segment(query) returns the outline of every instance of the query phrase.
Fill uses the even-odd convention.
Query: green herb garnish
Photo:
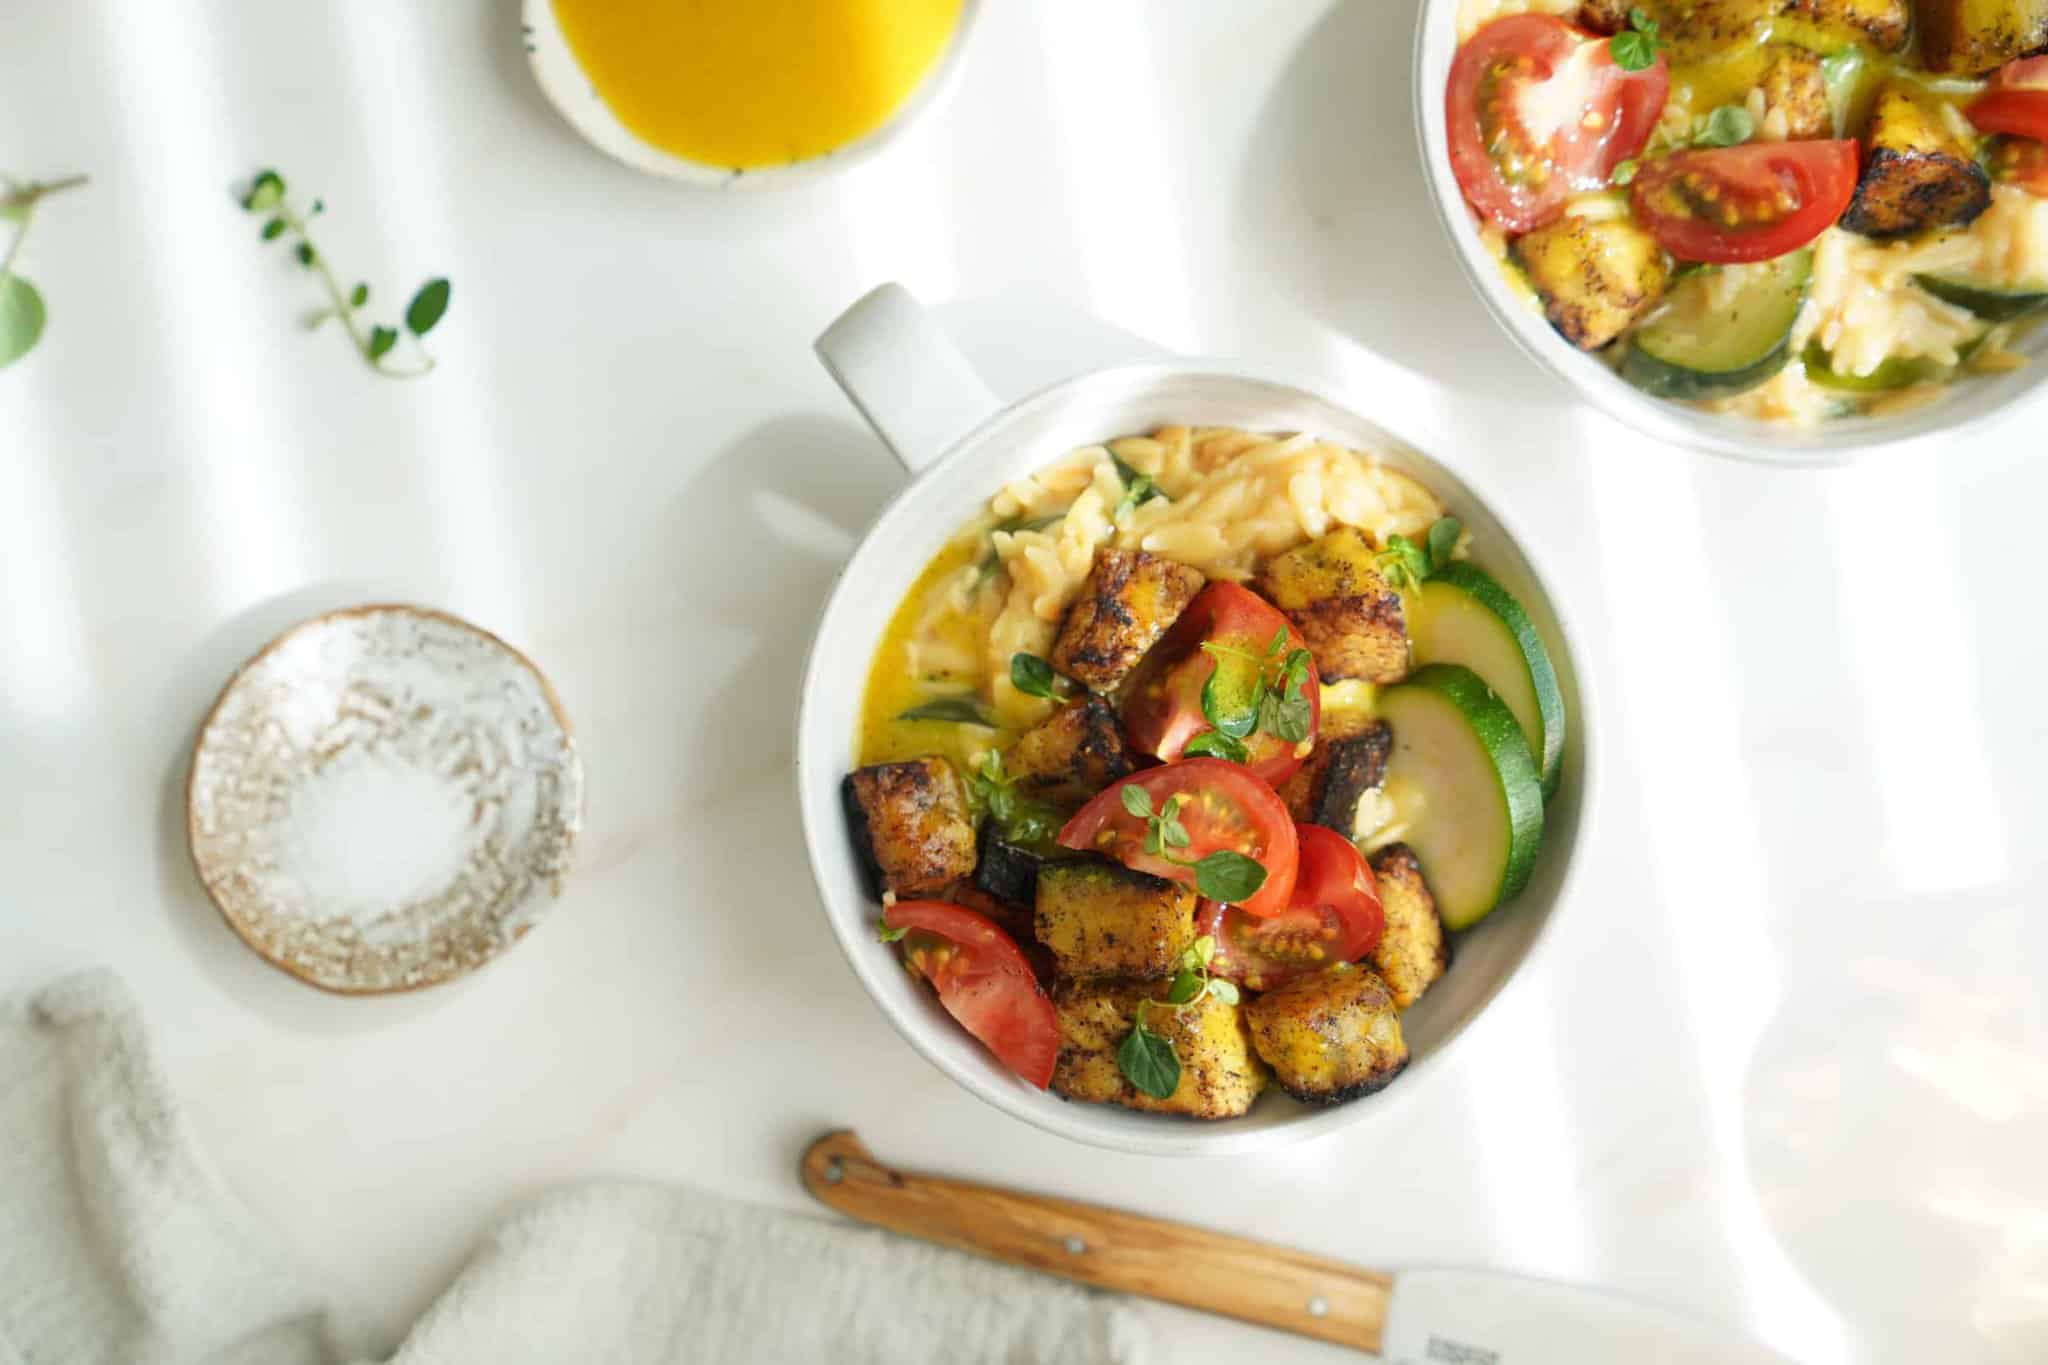
[[[1609,42],[1610,54],[1616,65],[1627,71],[1645,70],[1656,64],[1659,48],[1664,46],[1658,35],[1659,26],[1642,7],[1633,7],[1629,12],[1629,27],[1613,35]]]
[[[1243,854],[1228,850],[1216,850],[1197,860],[1176,857],[1173,850],[1189,848],[1192,838],[1177,814],[1187,800],[1180,793],[1170,797],[1156,811],[1149,792],[1133,781],[1120,788],[1120,800],[1127,813],[1147,823],[1142,845],[1143,851],[1172,865],[1194,869],[1197,892],[1210,900],[1233,905],[1254,896],[1267,880],[1267,870],[1259,862]]]
[[[29,280],[14,270],[38,204],[47,196],[84,185],[87,178],[79,174],[48,182],[16,182],[0,176],[0,219],[14,222],[14,232],[4,256],[0,258],[0,368],[4,368],[25,356],[38,343],[47,322],[47,307],[40,293]]]
[[[914,721],[935,721],[970,724],[986,728],[996,728],[996,721],[982,702],[973,696],[960,695],[932,699],[900,714],[896,719]]]
[[[1236,984],[1211,973],[1216,946],[1214,938],[1206,935],[1196,939],[1184,952],[1163,1001],[1140,1000],[1135,1013],[1132,1030],[1116,1053],[1120,1071],[1133,1086],[1156,1099],[1168,1099],[1178,1087],[1181,1064],[1170,1043],[1146,1024],[1146,1010],[1151,1007],[1168,1008],[1177,1012],[1210,996],[1225,1005],[1237,1005],[1242,997]]]
[[[314,200],[309,211],[302,214],[289,203],[285,182],[275,170],[261,171],[240,201],[246,211],[266,218],[259,234],[265,243],[290,238],[295,260],[319,279],[330,303],[308,321],[315,329],[329,320],[338,318],[358,353],[373,370],[392,378],[420,377],[435,368],[435,360],[424,348],[423,339],[445,315],[452,290],[447,278],[434,278],[419,287],[406,307],[403,323],[417,357],[414,364],[402,368],[386,363],[402,336],[397,326],[366,325],[359,314],[371,298],[368,284],[360,283],[345,291],[310,237],[309,222],[324,212],[324,200]]]
[[[1271,733],[1289,744],[1309,739],[1314,711],[1306,691],[1312,660],[1306,649],[1287,650],[1288,631],[1280,629],[1262,654],[1212,641],[1200,645],[1216,662],[1200,693],[1202,709],[1213,729],[1197,734],[1183,751],[1186,756],[1209,755],[1243,763],[1249,754],[1242,741],[1257,732]]]
[[[1125,493],[1111,514],[1111,522],[1121,521],[1127,512],[1155,498],[1166,498],[1165,494],[1157,488],[1152,478],[1137,471],[1105,445],[1114,468],[1125,487]]]
[[[1010,666],[1010,675],[1013,686],[1025,695],[1047,699],[1056,699],[1059,676],[1047,660],[1025,651],[1013,653]]]
[[[910,930],[906,927],[899,927],[891,926],[885,921],[880,921],[878,925],[878,940],[883,943],[893,943],[902,939]]]
[[[1211,729],[1197,734],[1187,743],[1182,752],[1183,757],[1213,757],[1240,764],[1249,762],[1249,752],[1243,741],[1218,730]]]
[[[1399,533],[1388,536],[1387,547],[1375,557],[1376,568],[1398,592],[1418,590],[1422,582],[1448,566],[1462,533],[1462,523],[1455,517],[1445,516],[1431,524],[1420,545]]]
[[[1616,165],[1610,177],[1610,183],[1615,186],[1625,187],[1631,184],[1640,170],[1640,163],[1634,159],[1625,159]]]
[[[1717,148],[1736,146],[1748,141],[1756,132],[1756,121],[1747,108],[1741,105],[1730,104],[1717,107],[1707,115],[1694,139],[1695,146]]]
[[[1166,1100],[1176,1092],[1180,1080],[1181,1064],[1171,1044],[1147,1027],[1145,1020],[1146,1001],[1140,1001],[1132,1030],[1118,1049],[1117,1058],[1119,1069],[1128,1081],[1140,1091],[1157,1100]]]
[[[1049,805],[1023,795],[1016,790],[1016,779],[1006,772],[1000,752],[989,750],[968,780],[972,794],[1009,843],[1041,852],[1048,852],[1057,847],[1057,835],[1064,822],[1060,812]]]

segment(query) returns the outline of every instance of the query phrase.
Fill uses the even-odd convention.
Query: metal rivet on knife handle
[[[1064,1239],[1063,1244],[1065,1251],[1072,1255],[1082,1255],[1087,1249],[1086,1243],[1080,1236],[1070,1235]]]
[[[1311,1317],[1320,1318],[1324,1317],[1328,1314],[1329,1306],[1327,1299],[1319,1295],[1310,1299],[1307,1305],[1307,1311]]]

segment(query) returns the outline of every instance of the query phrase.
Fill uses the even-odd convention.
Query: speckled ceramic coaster
[[[300,624],[273,641],[231,680],[198,734],[188,788],[188,834],[197,873],[231,927],[264,959],[313,985],[346,994],[419,989],[460,976],[508,949],[536,923],[558,893],[581,821],[583,776],[565,716],[550,686],[530,661],[495,636],[449,615],[410,606],[372,605],[331,613]]]

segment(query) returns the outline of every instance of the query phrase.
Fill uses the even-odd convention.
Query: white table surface
[[[2037,580],[2047,404],[1964,441],[1926,444],[1839,473],[1774,473],[1657,449],[1578,405],[1499,335],[1460,275],[1424,197],[1409,125],[1411,2],[990,0],[953,96],[880,163],[814,189],[758,196],[685,192],[607,163],[557,121],[526,74],[513,2],[303,4],[13,0],[0,9],[0,170],[93,176],[91,189],[47,204],[22,264],[51,302],[47,339],[0,387],[0,990],[93,962],[117,966],[142,994],[204,1143],[231,1184],[330,1287],[344,1339],[388,1349],[498,1214],[545,1185],[606,1172],[694,1182],[796,1208],[795,1154],[824,1128],[852,1124],[888,1159],[1213,1223],[1373,1264],[1489,1265],[1600,1285],[1733,1322],[1810,1361],[2038,1361],[2048,1355],[2048,853],[2048,647]],[[824,931],[800,854],[788,773],[797,670],[821,593],[898,476],[808,353],[811,338],[859,292],[894,277],[937,302],[1000,390],[1016,391],[1148,346],[1243,355],[1325,377],[1359,407],[1502,492],[1578,614],[1605,770],[1583,878],[1538,957],[1416,1095],[1342,1136],[1277,1156],[1203,1164],[1141,1160],[1068,1146],[980,1107],[902,1045],[859,991]],[[441,604],[525,645],[554,678],[579,728],[591,790],[580,863],[554,916],[501,964],[457,986],[386,1002],[329,998],[264,967],[221,924],[190,876],[179,826],[187,743],[225,674],[276,629],[318,608],[379,595]],[[332,258],[392,296],[441,271],[455,282],[434,376],[410,385],[369,376],[333,336],[301,331],[311,282],[257,241],[229,186],[266,163],[330,205],[319,236]],[[1335,1360],[1338,1353],[1159,1309],[1172,1359]]]

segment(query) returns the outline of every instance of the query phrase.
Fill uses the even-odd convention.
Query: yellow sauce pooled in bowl
[[[599,96],[628,130],[655,147],[703,165],[741,169],[766,168],[817,157],[860,139],[882,127],[903,106],[939,59],[959,22],[963,0],[552,0],[558,26]]]

